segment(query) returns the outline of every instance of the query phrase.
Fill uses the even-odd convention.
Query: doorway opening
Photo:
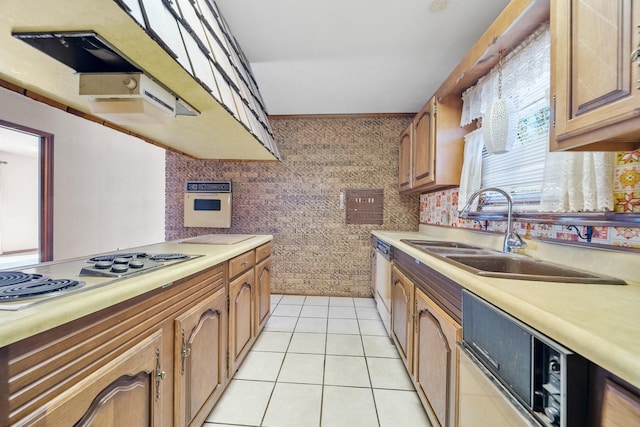
[[[0,120],[0,269],[14,268],[52,260],[53,256],[53,135],[45,132]]]

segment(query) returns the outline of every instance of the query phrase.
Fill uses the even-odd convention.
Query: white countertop
[[[639,274],[637,266],[640,259],[638,254],[576,248],[566,246],[530,243],[539,258],[549,257],[557,263],[621,278],[627,281],[628,285],[601,285],[514,280],[477,276],[403,243],[401,239],[452,240],[495,249],[501,247],[502,237],[461,230],[448,230],[421,226],[421,232],[403,232],[375,231],[371,233],[436,270],[551,338],[634,385],[640,388],[640,281],[636,280]]]
[[[0,347],[4,346],[79,318],[161,287],[216,265],[272,240],[272,235],[257,235],[235,244],[210,244],[180,243],[180,240],[122,250],[117,252],[180,253],[202,256],[183,262],[103,285],[102,282],[109,282],[114,279],[78,277],[79,267],[91,255],[81,259],[40,264],[37,268],[38,272],[44,272],[52,278],[64,278],[85,281],[87,285],[75,292],[15,311],[0,311]]]

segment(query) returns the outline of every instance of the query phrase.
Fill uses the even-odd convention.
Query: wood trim
[[[40,137],[39,150],[39,165],[40,169],[39,192],[39,203],[40,207],[39,220],[39,258],[40,262],[44,262],[53,260],[53,215],[54,193],[53,173],[54,161],[54,135],[46,132],[3,120],[0,120],[0,126],[25,132]],[[0,79],[0,87],[2,82]]]
[[[550,11],[550,0],[512,0],[480,38],[463,59],[436,91],[436,96],[440,98],[451,94],[460,94],[467,88],[475,84],[479,78],[487,74],[499,61],[499,51],[506,55],[510,52],[529,36],[542,23],[549,21]]]
[[[412,113],[408,112],[406,113],[363,113],[341,114],[310,114],[274,115],[269,115],[267,119],[272,120],[295,119],[316,119],[320,118],[327,119],[350,118],[350,119],[357,118],[411,118],[415,116],[417,112]]]

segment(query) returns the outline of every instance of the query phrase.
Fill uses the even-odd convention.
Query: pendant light
[[[498,97],[491,105],[488,109],[482,122],[483,134],[484,142],[488,152],[492,154],[500,154],[510,151],[513,146],[517,136],[517,119],[513,103],[509,100],[502,97],[502,50],[500,54],[498,69]]]

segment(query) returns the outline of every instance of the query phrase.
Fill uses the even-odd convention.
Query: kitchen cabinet
[[[460,120],[462,108],[461,98],[454,96],[444,97],[438,100],[434,95],[417,114],[410,125],[411,129],[401,133],[399,148],[399,189],[401,193],[416,194],[459,185],[463,158],[464,136],[467,132],[468,128],[460,128]]]
[[[590,397],[589,408],[589,427],[607,427],[630,426],[640,425],[640,390],[614,375],[608,371],[592,363],[589,384],[590,389],[589,393]]]
[[[163,380],[162,362],[159,354],[161,346],[162,333],[159,331],[131,346],[127,351],[51,401],[46,411],[37,412],[35,417],[20,421],[15,425],[29,425],[37,427],[70,425],[70,422],[75,422],[74,426],[88,426],[92,425],[113,426],[124,425],[161,426],[160,406],[165,397],[159,394],[159,382]]]
[[[216,326],[216,310],[220,310],[223,322],[226,309],[225,266],[221,264],[201,272],[83,317],[4,347],[0,349],[0,377],[4,392],[0,394],[0,425],[37,425],[41,426],[78,425],[175,425],[186,425],[187,418],[192,418],[195,425],[211,410],[222,388],[213,371],[224,372],[227,358],[216,358],[218,346],[227,343],[227,329]],[[190,355],[185,360],[185,372],[190,378],[184,380],[176,368],[181,368],[182,361],[173,359],[182,349],[180,341],[182,328],[190,348]],[[213,330],[224,335],[216,340]],[[178,395],[178,391],[185,391],[185,396]],[[201,403],[201,408],[195,408],[195,403]]]
[[[256,286],[255,301],[256,311],[255,315],[256,319],[256,336],[261,331],[269,317],[271,305],[270,299],[271,291],[270,282],[271,284],[271,242],[256,248],[256,254],[255,281]]]
[[[574,150],[601,151],[631,151],[640,147],[640,33],[640,9],[630,0],[607,2],[595,0],[572,1],[568,0],[552,0],[551,21],[551,87],[553,112],[550,145],[551,151]]]
[[[255,326],[255,294],[256,290],[254,266],[255,260],[255,251],[252,250],[229,261],[229,367],[228,377],[233,376],[248,353],[254,341],[256,335]]]
[[[222,274],[217,283],[217,291],[176,318],[174,332],[175,336],[174,355],[175,394],[176,415],[175,426],[201,426],[208,415],[211,406],[206,402],[215,402],[223,392],[227,378],[227,323],[226,290]]]
[[[413,317],[414,295],[414,283],[408,278],[397,268],[393,266],[392,273],[391,298],[391,334],[405,366],[410,375],[412,374],[413,360],[412,344],[413,338]]]
[[[412,171],[412,157],[411,153],[412,149],[412,142],[413,124],[410,124],[402,133],[400,136],[399,149],[399,178],[398,183],[400,192],[404,192],[410,190],[412,187],[412,181],[411,177]]]
[[[417,392],[431,419],[433,424],[439,426],[457,426],[457,394],[459,355],[456,344],[461,338],[461,326],[446,313],[421,290],[416,287],[415,294],[415,318],[413,372],[413,379]]]

